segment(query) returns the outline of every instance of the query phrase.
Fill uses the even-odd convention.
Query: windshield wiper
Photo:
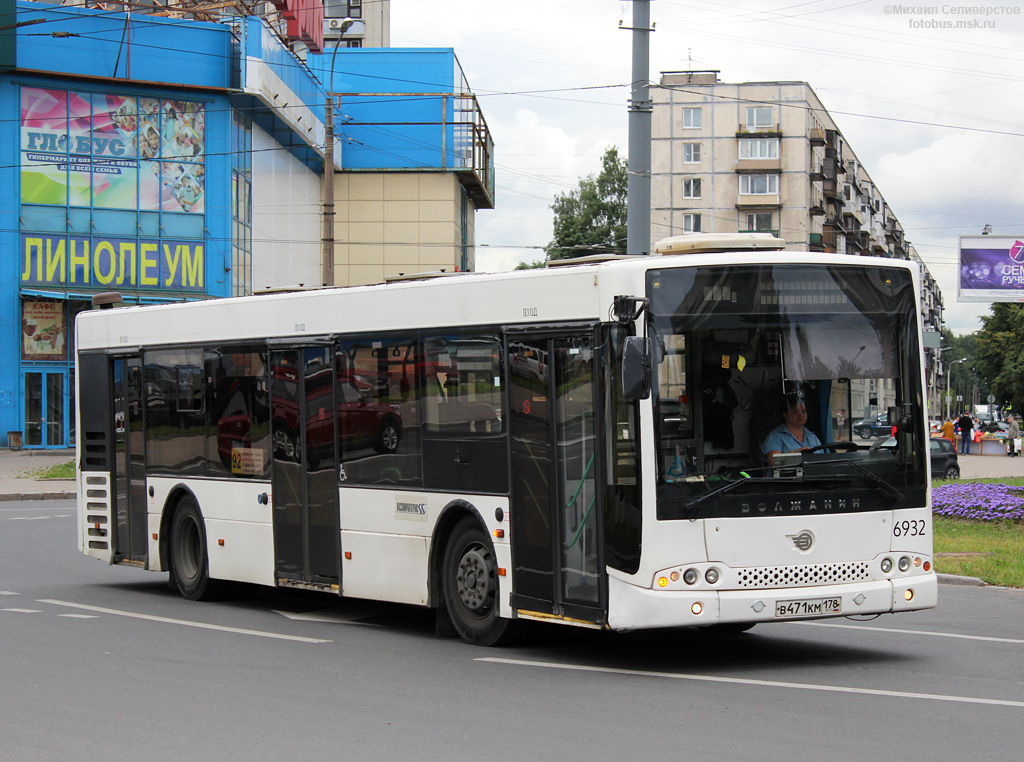
[[[793,477],[755,477],[736,480],[713,490],[687,503],[686,509],[695,509],[703,502],[717,496],[731,491],[743,485],[754,483],[760,484],[793,483],[809,483],[825,481],[831,481],[831,477]]]
[[[852,460],[838,459],[836,460],[814,461],[812,465],[830,465],[839,464],[852,466],[862,474],[874,482],[885,492],[896,499],[901,504],[905,502],[905,496],[901,491],[894,487],[883,479]]]

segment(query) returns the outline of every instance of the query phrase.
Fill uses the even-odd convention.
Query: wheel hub
[[[456,578],[458,594],[462,602],[468,609],[478,612],[486,608],[492,595],[492,582],[494,567],[493,561],[479,548],[470,548],[464,554],[459,564]]]

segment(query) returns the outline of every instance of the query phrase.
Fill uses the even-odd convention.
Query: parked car
[[[892,435],[892,425],[888,423],[887,413],[873,417],[856,421],[853,424],[853,431],[862,439],[868,439]]]
[[[956,448],[950,440],[939,437],[931,437],[929,442],[932,477],[942,479],[951,480],[960,478],[960,470]],[[891,437],[879,445],[884,448],[896,448],[896,439]]]

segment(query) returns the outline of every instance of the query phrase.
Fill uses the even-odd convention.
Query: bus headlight
[[[719,571],[713,567],[708,569],[705,574],[705,578],[708,583],[713,585],[717,583],[719,579]]]
[[[684,582],[689,585],[692,585],[696,583],[698,579],[698,573],[696,569],[690,568],[685,571],[683,575]]]
[[[887,557],[881,561],[881,568],[882,572],[887,574],[891,572],[893,567],[893,563],[892,559]]]
[[[904,556],[899,559],[898,565],[899,571],[904,572],[908,571],[911,564],[911,560],[909,556]]]

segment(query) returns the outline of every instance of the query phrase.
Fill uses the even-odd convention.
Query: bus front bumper
[[[938,582],[935,573],[923,573],[897,579],[809,587],[739,590],[657,590],[642,588],[609,575],[609,600],[608,623],[611,629],[623,631],[635,629],[687,626],[702,627],[720,623],[775,622],[909,611],[936,607]],[[777,615],[779,603],[787,603],[787,610],[825,608],[827,613]],[[830,603],[835,599],[839,600],[838,610]],[[827,607],[818,602],[830,602]]]

